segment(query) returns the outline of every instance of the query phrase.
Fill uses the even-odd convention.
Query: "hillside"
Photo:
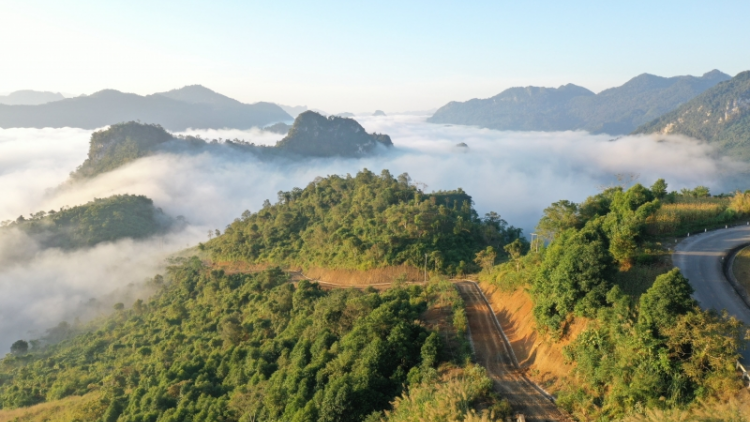
[[[168,130],[181,131],[190,128],[209,128],[218,129],[227,128],[248,129],[252,127],[262,127],[276,122],[293,120],[291,116],[274,104],[261,102],[253,104],[244,104],[199,86],[191,86],[163,93],[144,96],[120,92],[115,90],[103,90],[88,96],[76,97],[39,105],[0,105],[0,127],[6,128],[17,127],[33,127],[37,128],[50,127],[75,127],[87,129],[101,128],[114,122],[133,121],[142,121],[161,125]]]
[[[313,111],[306,111],[297,116],[287,136],[277,143],[276,147],[284,151],[305,156],[349,156],[353,157],[365,155],[374,151],[378,145],[389,147],[393,145],[389,136],[382,134],[368,134],[362,126],[354,119],[333,116],[325,117]]]
[[[62,100],[65,98],[62,94],[45,91],[23,90],[19,90],[6,95],[0,95],[0,104],[11,105],[37,105]]]
[[[733,78],[717,85],[671,112],[664,115],[638,128],[634,133],[681,134],[705,141],[715,146],[721,153],[745,160],[750,159],[750,71],[744,71]]]
[[[304,280],[294,285],[279,267],[251,274],[231,274],[205,266],[197,257],[180,260],[168,269],[165,277],[158,275],[147,282],[161,289],[150,301],[137,300],[129,309],[116,305],[114,314],[85,326],[61,326],[66,339],[54,344],[45,338],[29,342],[20,339],[0,363],[0,420],[44,421],[46,414],[65,421],[167,421],[248,422],[256,420],[313,421],[411,420],[408,415],[424,414],[423,406],[414,406],[409,396],[418,396],[421,403],[430,403],[428,414],[463,417],[480,407],[497,409],[497,419],[481,419],[490,422],[508,417],[508,406],[491,393],[492,383],[482,368],[467,364],[469,348],[465,339],[466,321],[460,296],[448,281],[434,281],[425,286],[396,286],[380,294],[373,289],[323,291],[318,285]],[[441,328],[437,331],[427,328],[429,323]]]
[[[511,88],[493,97],[486,99],[475,99],[465,102],[452,102],[440,108],[428,121],[434,123],[473,125],[500,130],[541,131],[584,130],[594,133],[627,134],[640,125],[665,113],[686,102],[707,89],[731,77],[715,70],[700,77],[682,76],[667,78],[646,74],[639,75],[621,86],[608,89],[596,94],[584,88],[571,84],[555,88],[541,88],[537,87]]]
[[[427,254],[429,268],[452,275],[465,273],[477,267],[474,262],[477,253],[490,246],[498,251],[521,236],[521,231],[508,225],[493,212],[481,220],[472,207],[472,198],[460,189],[448,192],[423,193],[409,183],[409,176],[404,174],[395,179],[386,169],[379,176],[365,169],[353,177],[332,176],[315,180],[303,189],[296,188],[290,192],[279,192],[279,201],[274,205],[268,203],[258,213],[247,213],[227,227],[223,235],[203,245],[215,261],[243,261],[253,264],[271,263],[297,266],[354,269],[362,270],[405,264],[423,268]]]
[[[85,204],[73,207],[64,207],[58,211],[41,212],[35,213],[29,218],[21,216],[16,221],[6,222],[0,227],[0,231],[18,229],[37,240],[42,247],[56,247],[64,249],[74,249],[94,246],[102,242],[110,242],[125,238],[143,238],[175,228],[177,222],[153,205],[153,201],[145,196],[125,195],[116,195],[107,198],[97,199]]]

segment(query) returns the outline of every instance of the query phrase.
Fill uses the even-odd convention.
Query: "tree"
[[[659,199],[663,199],[667,194],[668,185],[664,179],[660,177],[650,188],[650,189],[655,198]]]
[[[478,252],[474,261],[484,270],[488,270],[493,267],[497,255],[494,248],[492,246],[488,246],[485,250]]]
[[[693,309],[698,303],[690,296],[695,292],[687,279],[681,273],[679,269],[675,268],[669,272],[657,277],[652,287],[643,294],[640,299],[639,322],[654,329],[662,330],[673,325],[679,315],[683,315]]]
[[[27,353],[28,351],[29,346],[27,342],[23,340],[18,340],[12,344],[10,349],[11,353],[18,355]]]
[[[540,220],[537,227],[538,234],[548,240],[553,240],[556,234],[571,228],[579,228],[581,222],[578,213],[578,205],[567,200],[562,200],[552,204],[544,210],[544,215]]]

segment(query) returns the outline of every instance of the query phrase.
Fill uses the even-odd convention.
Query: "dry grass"
[[[310,268],[304,271],[305,276],[323,282],[334,284],[341,286],[359,286],[383,284],[388,284],[400,279],[407,281],[421,281],[424,277],[423,273],[417,268],[411,266],[403,265],[401,266],[394,266],[365,270],[330,269],[322,268]]]
[[[683,202],[671,204],[665,204],[653,215],[647,218],[646,223],[646,231],[649,235],[656,236],[668,235],[676,232],[685,227],[689,227],[699,223],[713,220],[726,210],[729,204],[729,200],[721,198],[707,198],[700,201]]]
[[[721,402],[703,403],[696,405],[689,409],[659,410],[650,410],[640,415],[633,416],[623,419],[623,422],[750,422],[750,392],[743,390],[738,395],[728,402]]]
[[[736,256],[734,261],[732,270],[738,282],[750,293],[750,246],[740,251]]]
[[[380,420],[385,422],[502,422],[510,411],[507,402],[496,409],[477,409],[477,402],[486,397],[491,390],[492,383],[481,366],[470,365],[464,369],[447,366],[441,367],[437,378],[411,387],[408,392],[399,397],[392,403],[394,409],[386,412]]]
[[[88,422],[98,420],[104,413],[108,405],[101,401],[101,394],[97,392],[93,392],[82,396],[73,396],[51,402],[43,403],[29,407],[9,410],[0,410],[0,422]]]

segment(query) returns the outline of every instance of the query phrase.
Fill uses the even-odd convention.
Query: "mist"
[[[671,190],[705,184],[715,193],[741,187],[731,177],[748,171],[744,164],[715,156],[711,146],[684,137],[625,137],[612,141],[609,136],[575,132],[504,132],[461,126],[445,126],[424,123],[425,115],[357,116],[357,120],[369,131],[390,134],[395,147],[370,157],[357,159],[325,158],[294,161],[260,161],[251,154],[161,154],[145,158],[86,182],[58,188],[85,158],[91,131],[76,129],[0,129],[0,221],[14,219],[23,214],[85,203],[93,199],[124,193],[146,195],[171,216],[183,215],[190,225],[184,232],[144,241],[125,240],[80,251],[38,250],[18,233],[4,232],[0,237],[0,305],[0,353],[18,338],[32,338],[62,320],[85,316],[82,304],[142,281],[163,270],[166,255],[207,239],[207,230],[222,229],[245,210],[258,211],[266,198],[275,203],[278,191],[307,186],[316,176],[355,174],[365,167],[378,174],[384,168],[396,175],[406,172],[429,191],[462,188],[473,197],[478,213],[496,211],[512,225],[523,228],[526,234],[531,232],[545,207],[561,198],[578,202],[606,187],[619,183],[616,174],[633,175],[634,181],[649,185],[659,178],[666,178]],[[270,146],[284,136],[253,130],[188,130],[181,134],[199,135],[205,139],[238,139]],[[21,245],[34,256],[22,262],[12,257]],[[455,147],[460,142],[467,143],[468,149]]]

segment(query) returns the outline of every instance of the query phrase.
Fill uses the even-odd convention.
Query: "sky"
[[[472,2],[422,1],[338,2],[264,1],[103,1],[0,0],[0,94],[22,89],[48,90],[73,95],[88,94],[107,88],[144,95],[199,83],[243,102],[269,101],[289,105],[305,105],[332,113],[383,110],[392,112],[435,109],[452,100],[490,97],[511,86],[557,86],[571,82],[597,91],[621,84],[642,72],[668,76],[688,74],[699,75],[716,68],[731,75],[750,69],[745,18],[750,15],[750,1],[642,1],[614,2],[592,1],[476,1]]]

